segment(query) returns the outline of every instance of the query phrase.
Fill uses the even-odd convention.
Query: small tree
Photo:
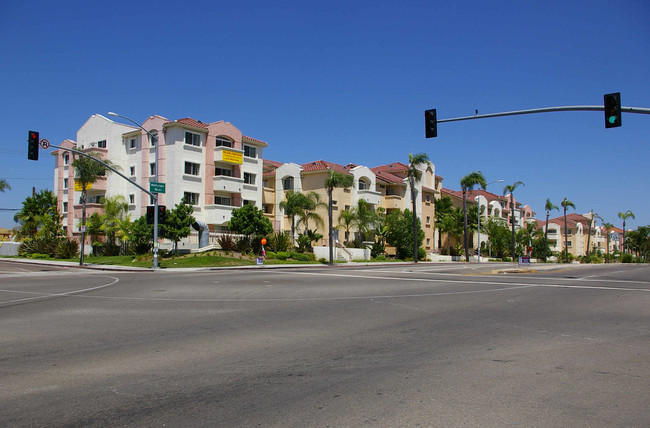
[[[245,235],[247,238],[256,237],[265,237],[273,233],[273,229],[272,224],[269,219],[264,216],[263,211],[259,209],[253,204],[247,204],[240,208],[233,210],[229,226],[231,232]]]
[[[392,246],[396,247],[396,256],[400,259],[406,259],[414,256],[414,248],[418,248],[418,253],[424,240],[424,233],[421,228],[419,219],[416,220],[417,240],[414,240],[413,228],[411,223],[412,217],[410,210],[406,209],[405,211],[398,210],[388,214],[386,222],[388,227],[387,237],[387,242]]]
[[[179,204],[176,204],[174,209],[167,212],[165,222],[160,225],[160,236],[163,238],[168,239],[174,242],[174,250],[176,254],[178,250],[178,242],[182,239],[188,236],[191,232],[191,225],[197,220],[192,216],[193,210],[193,206],[186,204],[183,199]]]
[[[151,251],[153,240],[153,225],[147,224],[145,216],[142,216],[131,224],[130,249],[136,254],[145,254]]]

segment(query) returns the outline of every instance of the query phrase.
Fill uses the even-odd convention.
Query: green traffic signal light
[[[604,95],[605,126],[607,128],[620,127],[622,124],[621,111],[620,92],[616,92],[618,93],[613,93]]]

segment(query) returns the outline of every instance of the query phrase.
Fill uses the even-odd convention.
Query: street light
[[[480,193],[477,197],[477,215],[478,219],[477,223],[478,243],[478,262],[481,263],[480,243],[481,245],[480,238]],[[502,179],[500,179],[486,184],[485,188],[491,184],[505,181]],[[487,211],[487,207],[486,205],[486,209]]]
[[[151,192],[150,194],[154,200],[154,213],[153,236],[153,269],[158,269],[158,217],[159,215],[158,210],[158,192]],[[155,147],[155,169],[154,180],[158,182],[158,171],[159,167],[158,160],[158,148],[157,135],[152,134],[135,121],[125,116],[112,112],[108,112],[108,116],[120,117],[134,124],[146,133],[150,138]]]

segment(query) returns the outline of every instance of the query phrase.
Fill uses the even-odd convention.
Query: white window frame
[[[253,158],[257,158],[257,148],[254,146],[244,145],[244,156],[246,157]]]
[[[192,146],[201,147],[201,143],[200,138],[201,140],[201,135],[193,132],[187,131],[185,133],[185,144],[192,145]],[[189,139],[190,141],[187,140]]]
[[[244,183],[246,184],[255,185],[256,183],[256,174],[247,172],[244,172],[243,175]]]
[[[232,206],[232,198],[227,196],[214,195],[214,204],[217,205],[228,206]]]
[[[200,174],[200,164],[192,162],[186,161],[185,160],[184,167],[184,174],[189,175],[195,176],[199,176]]]
[[[185,204],[190,205],[196,206],[199,205],[199,197],[200,197],[199,193],[189,192],[185,191],[184,194],[183,200],[185,201]]]

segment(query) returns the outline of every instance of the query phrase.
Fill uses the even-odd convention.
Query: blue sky
[[[637,219],[628,221],[630,227],[650,224],[650,115],[624,114],[621,128],[605,129],[603,112],[552,113],[439,124],[438,139],[424,139],[423,110],[437,107],[439,119],[521,109],[566,105],[602,105],[603,94],[620,91],[623,106],[650,107],[650,4],[646,1],[462,1],[336,1],[144,2],[0,1],[0,116],[4,131],[0,136],[0,177],[8,181],[12,189],[0,194],[0,227],[13,227],[13,215],[33,189],[52,189],[53,159],[41,149],[39,162],[27,161],[27,130],[35,130],[54,144],[76,136],[76,132],[91,114],[115,111],[141,122],[154,113],[173,120],[188,116],[206,122],[225,120],[237,126],[244,134],[270,143],[263,156],[276,161],[303,163],[319,159],[372,166],[408,160],[408,153],[428,153],[448,188],[458,189],[461,176],[480,169],[489,181],[504,179],[487,189],[501,195],[504,185],[524,181],[514,195],[544,218],[543,205],[548,197],[557,205],[566,196],[581,214],[592,209],[607,221],[622,227],[616,213],[632,209]]]

